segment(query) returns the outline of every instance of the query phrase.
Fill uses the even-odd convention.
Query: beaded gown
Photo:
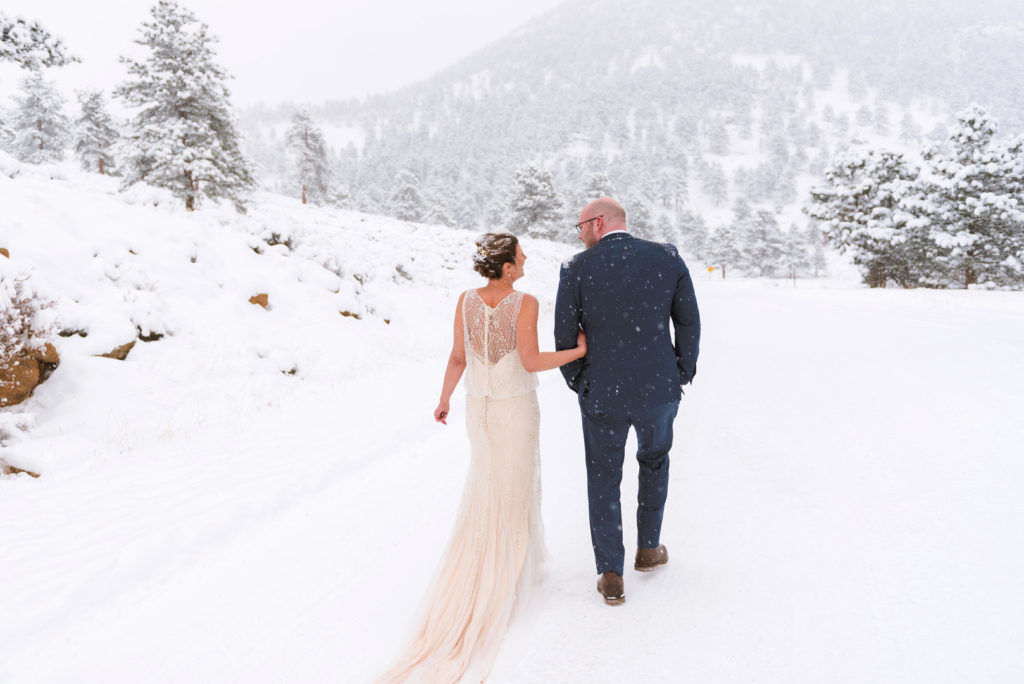
[[[536,581],[544,553],[543,533],[540,516],[539,443],[539,410],[536,393],[537,377],[523,368],[514,340],[523,294],[515,290],[493,308],[486,305],[475,289],[465,292],[462,309],[466,362],[464,381],[467,394],[466,421],[470,447],[470,465],[454,529],[411,645],[393,668],[377,681],[389,684],[475,682],[484,680],[490,671],[513,610]]]

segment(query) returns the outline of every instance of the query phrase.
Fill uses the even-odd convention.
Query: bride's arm
[[[446,421],[449,411],[449,400],[463,373],[466,366],[464,332],[462,314],[463,293],[459,298],[456,310],[454,324],[454,335],[453,344],[446,369],[439,403],[434,413],[435,420],[446,425]]]
[[[537,299],[530,295],[524,295],[516,331],[516,345],[524,369],[529,372],[538,372],[553,369],[585,356],[586,352],[586,343],[584,335],[581,331],[578,335],[578,346],[574,349],[552,352],[540,352],[538,343],[537,326],[539,307]]]

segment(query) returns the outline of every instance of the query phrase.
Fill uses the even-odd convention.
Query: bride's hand
[[[449,402],[441,402],[435,410],[434,415],[435,421],[439,422],[447,426],[446,420],[449,412]]]
[[[580,353],[581,358],[586,355],[587,351],[587,346],[586,337],[585,333],[581,330],[579,330],[577,340],[577,349]]]

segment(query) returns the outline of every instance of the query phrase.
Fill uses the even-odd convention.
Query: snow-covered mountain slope
[[[35,425],[21,441],[4,447],[4,458],[43,474],[0,479],[0,682],[366,682],[399,650],[448,536],[466,470],[467,450],[459,392],[447,428],[431,421],[450,341],[457,292],[481,283],[470,267],[473,234],[342,211],[313,209],[273,195],[260,195],[247,216],[210,206],[191,215],[154,190],[115,194],[116,181],[62,168],[21,168],[13,179],[0,175],[0,246],[56,300],[64,328],[89,334],[57,338],[62,364],[19,411],[36,415]],[[698,375],[679,412],[664,536],[673,560],[650,577],[627,572],[625,607],[606,609],[594,589],[578,410],[556,372],[541,375],[544,518],[551,558],[539,601],[516,616],[491,682],[759,681],[764,682],[1017,682],[1024,672],[1018,637],[1024,630],[1021,428],[1024,330],[1020,292],[870,290],[845,282],[724,281],[700,272],[694,276],[705,329]],[[558,264],[573,248],[528,239],[525,289],[541,298],[541,347],[548,350]],[[94,356],[140,332],[165,336],[136,345],[124,362]],[[627,510],[635,499],[636,461],[627,456],[623,495]],[[269,311],[248,302],[257,293],[269,294]],[[627,521],[624,541],[631,550],[635,534]]]

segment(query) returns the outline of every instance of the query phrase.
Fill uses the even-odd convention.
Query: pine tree
[[[314,123],[308,111],[301,109],[293,112],[291,118],[291,125],[285,134],[285,142],[293,158],[293,176],[295,184],[300,188],[301,201],[305,205],[309,200],[314,204],[325,204],[330,198],[330,171],[327,158],[327,148],[322,129]]]
[[[825,185],[811,189],[811,200],[804,209],[805,213],[824,224],[826,238],[843,253],[851,253],[854,263],[861,266],[865,281],[872,287],[884,287],[890,279],[906,287],[915,284],[919,267],[908,257],[915,227],[908,223],[908,214],[900,205],[901,198],[909,191],[919,172],[898,153],[872,150],[852,150],[837,158],[830,169],[825,172]]]
[[[114,91],[129,106],[141,109],[131,121],[125,141],[126,173],[123,188],[141,182],[169,189],[191,212],[203,197],[229,199],[240,211],[244,210],[248,193],[255,187],[254,166],[242,153],[229,93],[225,83],[229,76],[215,61],[214,45],[216,38],[208,33],[208,27],[175,0],[160,0],[151,10],[152,20],[142,25],[137,43],[149,51],[145,59],[120,58],[128,67],[129,79]]]
[[[39,71],[34,71],[21,82],[21,95],[15,98],[17,106],[14,119],[14,138],[12,142],[12,148],[16,156],[22,161],[35,164],[61,161],[63,157],[69,134],[69,122],[63,111],[64,99]]]
[[[652,239],[659,242],[667,242],[675,244],[678,240],[676,227],[673,222],[672,218],[667,214],[661,213],[655,221],[655,225],[652,234]]]
[[[728,199],[728,185],[724,170],[720,164],[714,163],[704,164],[701,170],[701,183],[702,191],[711,199],[715,206],[719,206]]]
[[[77,57],[69,54],[65,45],[37,22],[30,23],[20,18],[12,19],[0,11],[0,63],[13,62],[25,68],[57,67],[80,61]]]
[[[586,177],[581,195],[582,200],[586,203],[601,197],[610,197],[614,195],[614,188],[606,173],[602,172],[591,172]],[[581,205],[580,208],[585,205]]]
[[[729,223],[717,228],[708,238],[705,245],[703,260],[706,265],[719,268],[722,273],[722,279],[726,278],[727,269],[738,266],[741,262],[742,258],[735,229]]]
[[[681,168],[677,166],[673,171],[673,209],[675,213],[679,213],[688,200],[689,196],[689,191],[686,168]]]
[[[794,280],[810,266],[810,261],[808,257],[808,246],[803,237],[795,225],[791,224],[788,231],[781,236],[780,252],[777,262],[782,275]]]
[[[994,140],[998,130],[998,123],[976,104],[957,114],[957,122],[945,149],[932,149],[925,155],[930,172],[917,186],[918,193],[911,209],[929,231],[928,237],[936,248],[935,260],[938,272],[929,280],[932,285],[969,287],[974,284],[1001,286],[1018,286],[1024,283],[1024,266],[1020,260],[1024,253],[1024,142],[1021,138],[1009,145],[999,145]]]
[[[456,203],[451,188],[442,182],[435,182],[428,190],[429,201],[425,221],[429,223],[453,227],[459,226],[455,207]]]
[[[7,151],[11,151],[13,144],[15,132],[10,122],[10,116],[6,110],[0,107],[0,150]]]
[[[517,170],[506,205],[507,209],[505,224],[509,231],[521,234],[525,232],[534,237],[557,239],[564,230],[560,223],[565,220],[562,200],[554,189],[551,174],[543,168],[533,164],[528,164]]]
[[[655,239],[654,230],[655,226],[651,211],[646,200],[640,194],[633,194],[626,205],[627,217],[627,221],[630,231],[639,237],[646,239]]]
[[[812,224],[808,228],[806,241],[810,249],[810,261],[809,266],[812,270],[814,278],[817,278],[826,271],[827,263],[824,246],[824,238],[820,230],[816,225]]]
[[[902,141],[906,144],[919,140],[922,136],[922,132],[920,127],[915,120],[911,111],[907,110],[902,117],[900,127],[900,134]]]
[[[426,209],[420,188],[420,183],[417,177],[409,170],[403,168],[396,176],[392,186],[393,190],[390,199],[390,213],[401,220],[417,222],[424,221],[426,214]]]
[[[856,110],[855,121],[857,125],[862,127],[870,125],[872,123],[873,117],[871,110],[867,105],[863,105]]]
[[[670,241],[681,246],[686,253],[698,259],[703,259],[708,237],[706,224],[701,216],[682,209],[678,215],[677,228],[678,239]]]
[[[888,136],[890,132],[890,124],[888,108],[885,104],[879,104],[874,115],[874,132],[880,135]]]
[[[715,119],[706,126],[705,133],[707,138],[708,150],[711,154],[720,155],[724,155],[728,152],[730,140],[728,132],[723,121],[719,119]]]
[[[771,277],[779,267],[784,251],[783,236],[774,215],[769,211],[757,210],[740,223],[733,223],[741,256],[738,266],[747,273],[761,277]]]
[[[119,140],[119,135],[106,108],[101,91],[78,91],[77,95],[81,110],[81,116],[75,121],[74,144],[74,151],[81,162],[83,170],[90,171],[95,169],[101,174],[114,173],[115,165],[113,154],[114,145]]]

